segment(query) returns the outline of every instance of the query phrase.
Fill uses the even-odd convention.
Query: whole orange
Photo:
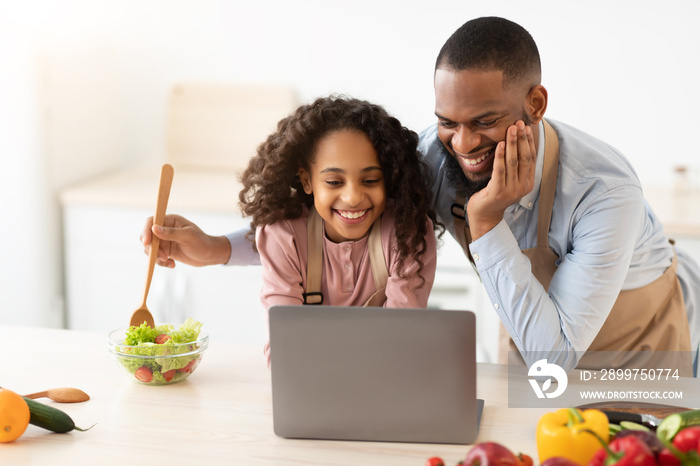
[[[12,442],[21,436],[25,431],[29,423],[30,417],[30,411],[28,406],[22,396],[12,391],[5,389],[0,389],[0,442],[5,443]]]

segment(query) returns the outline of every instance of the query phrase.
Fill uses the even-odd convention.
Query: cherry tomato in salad
[[[136,370],[134,374],[134,375],[138,380],[142,382],[147,383],[151,382],[153,378],[153,375],[151,369],[145,366],[142,366]]]
[[[178,369],[178,371],[183,373],[187,373],[191,372],[194,368],[195,362],[196,364],[197,359],[194,359],[190,361],[185,367]]]
[[[158,334],[160,335],[156,336],[155,341],[156,344],[163,344],[168,341],[172,339],[169,335],[165,334]]]
[[[170,370],[162,373],[162,374],[164,378],[167,382],[170,382],[173,378],[176,372],[176,369],[172,369]]]
[[[444,461],[439,457],[432,457],[428,459],[427,459],[425,463],[425,466],[445,466]]]

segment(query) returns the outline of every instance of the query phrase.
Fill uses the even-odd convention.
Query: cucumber
[[[630,421],[621,421],[620,425],[622,429],[631,430],[649,431],[650,429],[645,426],[641,424]]]
[[[696,410],[691,410],[669,415],[665,417],[656,429],[657,435],[661,440],[671,441],[679,431],[686,427],[700,425],[700,409]]]
[[[610,423],[609,426],[609,437],[612,438],[614,437],[616,433],[621,431],[622,430],[623,430],[621,426],[617,424]]]
[[[30,413],[30,424],[58,433],[65,433],[73,430],[84,431],[89,429],[83,429],[76,427],[73,421],[68,414],[60,410],[25,397],[23,397],[29,407]]]

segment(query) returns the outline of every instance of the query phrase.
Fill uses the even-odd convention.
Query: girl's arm
[[[285,222],[279,222],[275,224],[259,227],[256,232],[256,242],[262,266],[262,280],[261,301],[265,310],[274,305],[298,305],[303,304],[303,290],[302,266],[297,241],[291,230]]]
[[[302,266],[296,239],[286,222],[279,222],[275,224],[259,227],[256,231],[256,242],[263,271],[262,276],[261,302],[266,313],[266,319],[269,327],[269,308],[274,305],[299,305],[303,303],[303,296]],[[269,338],[263,349],[269,367],[270,365],[270,350]]]

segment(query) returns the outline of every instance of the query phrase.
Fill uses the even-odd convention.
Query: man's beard
[[[444,159],[444,167],[447,180],[449,186],[456,190],[457,194],[461,194],[467,199],[487,186],[491,178],[490,175],[477,181],[469,180],[464,173],[462,168],[456,158],[456,157],[449,153],[442,143],[439,145]]]

